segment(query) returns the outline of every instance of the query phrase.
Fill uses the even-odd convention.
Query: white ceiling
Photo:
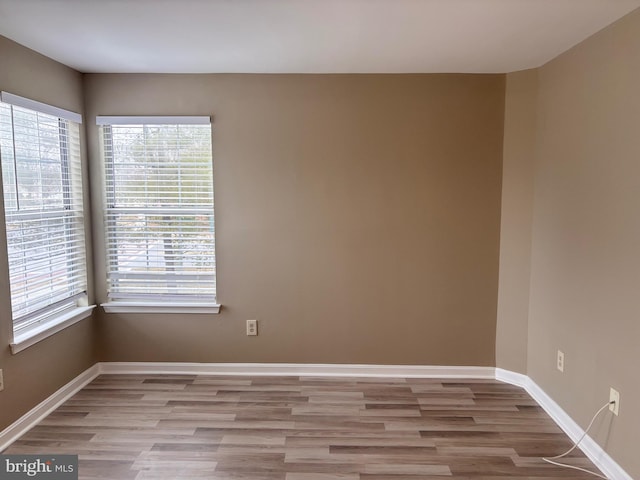
[[[355,73],[508,72],[539,66],[636,8],[640,6],[640,0],[0,0],[0,34],[83,72],[165,72],[206,73],[227,72],[258,73]]]

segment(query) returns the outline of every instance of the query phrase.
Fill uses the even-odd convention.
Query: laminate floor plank
[[[547,464],[539,457],[556,455],[568,449],[573,443],[522,388],[490,380],[385,378],[299,377],[219,375],[101,375],[27,432],[3,453],[12,454],[79,454],[79,471],[81,480],[165,480],[188,479],[235,480],[483,480],[524,479],[533,480],[592,480],[588,474]],[[597,470],[577,448],[565,460],[575,466]]]

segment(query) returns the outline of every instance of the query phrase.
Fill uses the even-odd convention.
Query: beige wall
[[[525,374],[527,370],[527,354],[532,225],[533,203],[533,169],[535,154],[537,107],[537,69],[507,74],[505,97],[505,113],[500,247],[499,281],[496,336],[496,367]]]
[[[0,207],[0,367],[4,373],[5,390],[0,393],[0,431],[28,410],[95,363],[96,357],[93,348],[93,320],[87,319],[15,355],[11,354],[9,346],[12,336],[12,329],[6,248],[6,238],[3,209]],[[78,73],[0,36],[0,90],[16,94],[78,112],[83,111],[82,76]]]
[[[108,361],[288,362],[459,365],[494,365],[504,96],[504,75],[105,75],[85,76],[87,115],[168,114],[214,114],[214,160],[219,300],[224,308],[219,316],[175,315],[103,315],[99,325],[101,356]],[[101,182],[95,126],[89,125],[90,154],[94,186]],[[96,233],[97,293],[104,297],[101,235]],[[259,319],[259,337],[245,337],[245,319]],[[95,218],[102,217],[98,188],[94,190]]]
[[[640,377],[638,370],[640,358],[640,219],[638,198],[640,187],[640,11],[636,11],[543,67],[539,70],[538,133],[536,149],[530,307],[528,335],[528,374],[584,428],[594,412],[608,401],[609,387],[613,386],[621,392],[620,417],[607,417],[597,424],[594,436],[633,478],[640,478],[640,458],[637,454],[640,423]],[[565,372],[561,373],[554,368],[558,348],[565,352]]]

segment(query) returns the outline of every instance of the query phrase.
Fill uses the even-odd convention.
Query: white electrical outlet
[[[246,335],[249,336],[256,336],[258,335],[257,326],[257,320],[247,320],[246,323]]]
[[[558,350],[557,353],[557,369],[561,372],[565,371],[564,370],[564,354],[562,351]]]
[[[616,416],[619,414],[619,410],[620,396],[619,392],[613,388],[610,388],[610,402],[614,402],[615,403],[610,403],[609,408],[610,411],[614,413]]]
[[[4,388],[3,377],[3,372],[1,368],[0,371],[0,390],[1,392]]]

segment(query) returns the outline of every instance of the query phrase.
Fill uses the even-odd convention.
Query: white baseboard
[[[100,374],[172,374],[304,376],[370,377],[443,378],[494,379],[524,388],[531,396],[572,440],[577,441],[585,432],[571,417],[528,376],[499,368],[466,366],[360,365],[330,364],[268,364],[246,363],[183,363],[161,362],[103,362],[95,365],[84,372],[42,402],[0,433],[0,452],[2,451],[61,404],[90,382]],[[610,480],[634,480],[593,440],[587,435],[580,445],[582,451]]]
[[[83,388],[100,374],[98,364],[96,364],[83,372],[44,400],[21,417],[1,432],[0,433],[0,452],[6,449],[11,444],[73,395]]]
[[[500,381],[527,389],[527,383],[529,379],[526,375],[499,368],[495,368],[495,379]]]
[[[109,362],[99,364],[100,372],[107,374],[190,374],[219,375],[307,376],[368,377],[443,378],[458,378],[491,379],[495,378],[495,369],[491,367],[458,366],[370,365],[330,364],[229,363],[187,363],[155,362]]]

